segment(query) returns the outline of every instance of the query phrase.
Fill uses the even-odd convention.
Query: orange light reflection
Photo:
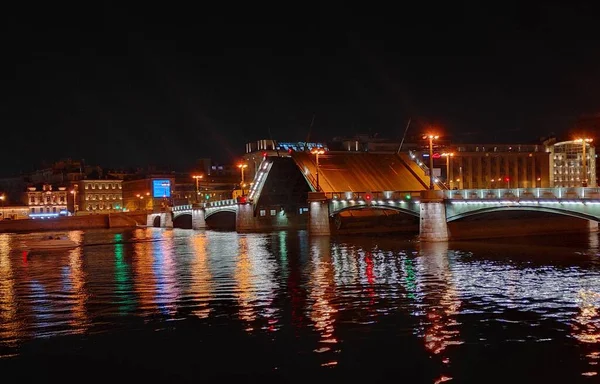
[[[314,350],[317,353],[331,352],[334,345],[339,343],[334,334],[337,309],[331,305],[331,301],[335,296],[335,285],[334,274],[332,265],[330,243],[329,238],[315,238],[311,240],[311,270],[309,283],[308,303],[313,302],[309,310],[309,317],[313,321],[315,330],[320,333],[319,347]],[[326,357],[327,361],[321,364],[323,366],[335,366],[338,362],[335,354],[330,358]],[[340,352],[336,350],[332,352]]]
[[[212,298],[213,284],[209,264],[207,249],[207,239],[204,233],[195,235],[191,239],[191,246],[194,251],[194,260],[192,266],[192,283],[191,287],[194,300],[198,302],[197,306],[193,311],[194,315],[203,319],[208,317],[211,311],[210,302]]]
[[[599,345],[600,341],[600,317],[598,311],[598,304],[600,301],[600,293],[589,290],[582,289],[579,293],[578,303],[580,310],[572,325],[572,329],[574,338],[583,343],[591,347],[595,350],[586,354],[590,366],[590,370],[581,373],[584,376],[594,376],[598,375],[598,364],[600,357]]]

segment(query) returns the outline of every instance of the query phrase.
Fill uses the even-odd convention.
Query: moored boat
[[[23,243],[24,248],[31,251],[43,251],[62,250],[66,250],[75,248],[79,246],[79,244],[66,237],[58,236],[46,236],[40,239],[36,239],[28,240]]]

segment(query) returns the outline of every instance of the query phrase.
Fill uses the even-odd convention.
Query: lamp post
[[[316,156],[316,189],[318,193],[320,191],[319,176],[319,155],[321,155],[325,153],[324,149],[322,148],[315,148],[310,152]]]
[[[451,184],[452,184],[452,180],[450,177],[450,158],[454,156],[454,153],[442,153],[441,156],[446,157],[446,180],[450,189],[452,189]]]
[[[581,138],[574,141],[583,143],[582,144],[582,174],[583,172],[582,185],[583,187],[587,187],[588,180],[588,176],[586,158],[586,150],[587,144],[592,142],[594,140],[590,138]]]
[[[75,214],[77,210],[77,202],[76,197],[77,191],[78,190],[74,189],[69,192],[73,195],[73,214]]]
[[[196,203],[200,202],[198,198],[200,193],[199,190],[199,180],[203,178],[203,175],[194,175],[193,178],[195,179],[196,183]]]
[[[428,139],[429,141],[429,170],[430,182],[429,189],[432,190],[434,189],[433,176],[433,140],[437,140],[439,137],[438,135],[430,134],[423,136],[423,139]]]
[[[248,165],[246,164],[238,164],[238,168],[240,168],[241,172],[241,183],[240,187],[241,187],[242,196],[245,196],[244,189],[244,169],[248,167]]]

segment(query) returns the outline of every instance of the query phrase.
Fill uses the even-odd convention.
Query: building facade
[[[122,180],[81,180],[76,190],[69,192],[78,195],[77,197],[74,196],[75,205],[73,209],[78,212],[83,214],[88,213],[111,213],[123,211]]]
[[[122,182],[122,200],[123,208],[127,211],[150,210],[164,209],[173,205],[173,187],[176,180],[172,177],[163,177],[157,176],[133,180],[127,180]]]
[[[29,206],[0,206],[0,220],[16,220],[25,219],[29,218],[30,210]]]
[[[480,189],[552,187],[552,182],[550,175],[550,153],[544,144],[458,144],[452,148],[446,148],[447,152],[438,155],[434,162],[434,166],[439,166],[445,176],[447,187],[451,189]]]
[[[68,194],[67,187],[61,186],[54,186],[50,184],[44,184],[40,187],[28,187],[24,196],[30,211],[29,216],[32,218],[44,218],[57,217],[61,215],[67,215]]]
[[[596,158],[595,149],[590,142],[579,140],[569,141],[557,142],[547,146],[551,156],[550,171],[551,184],[555,187],[580,187],[584,186],[593,187],[597,187],[596,168]]]

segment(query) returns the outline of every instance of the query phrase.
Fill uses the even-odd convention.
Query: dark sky
[[[211,157],[219,161],[230,161],[243,153],[245,142],[271,137],[280,140],[305,140],[313,113],[316,117],[311,138],[322,141],[334,136],[373,133],[392,138],[401,137],[408,118],[413,118],[412,133],[419,133],[432,123],[453,140],[530,142],[540,136],[572,128],[580,116],[600,112],[600,54],[597,6],[526,5],[426,2],[408,7],[401,2],[382,3],[368,2],[352,8],[339,4],[324,6],[301,2],[257,8],[255,2],[245,9],[228,2],[221,8],[209,8],[200,1],[189,7],[163,2],[160,7],[143,2],[131,7],[96,5],[92,8],[57,8],[56,2],[46,8],[28,5],[3,12],[0,115],[0,177],[33,169],[43,160],[51,161],[69,157],[108,167],[154,164],[186,169],[199,157]]]

